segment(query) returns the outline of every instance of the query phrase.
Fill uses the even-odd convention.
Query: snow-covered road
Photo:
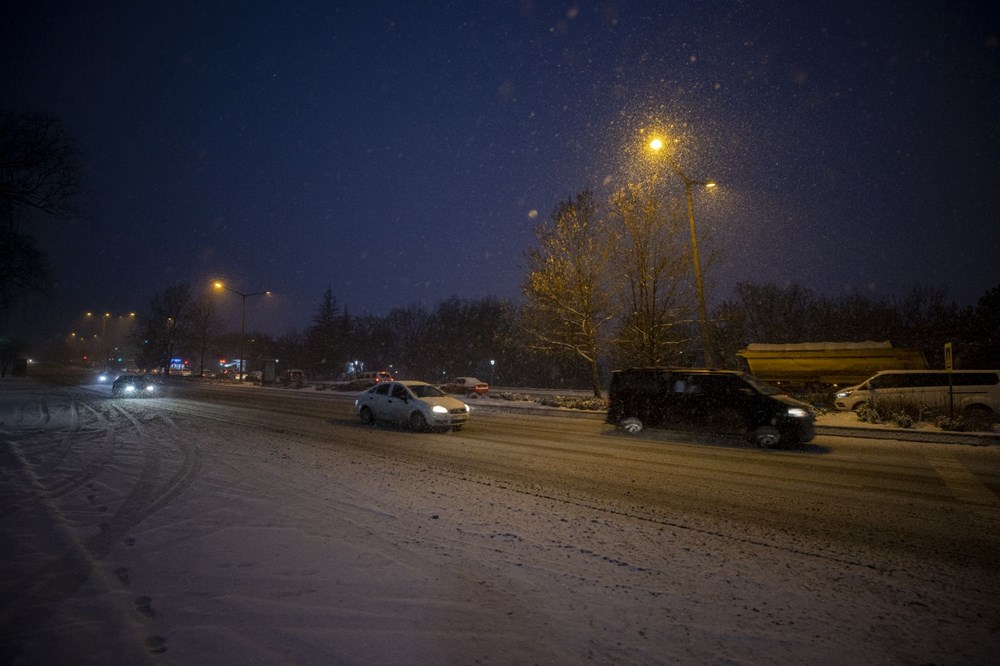
[[[0,662],[5,663],[875,663],[993,663],[1000,646],[1000,500],[1000,451],[990,448],[818,442],[806,452],[765,452],[668,436],[624,444],[595,425],[541,417],[485,416],[461,433],[422,435],[388,428],[364,429],[338,411],[216,404],[179,397],[147,401],[114,401],[80,388],[52,388],[29,382],[5,384],[0,392],[2,579]]]

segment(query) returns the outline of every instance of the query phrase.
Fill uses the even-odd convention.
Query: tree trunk
[[[602,389],[600,379],[599,365],[595,356],[590,362],[591,366],[592,379],[595,398],[602,398]]]

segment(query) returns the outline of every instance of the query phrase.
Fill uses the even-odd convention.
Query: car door
[[[363,405],[369,407],[377,420],[385,420],[389,418],[386,409],[386,404],[388,396],[388,385],[378,385],[363,393],[361,398]]]
[[[385,400],[385,419],[400,422],[404,422],[408,420],[411,409],[410,400],[410,394],[406,387],[402,384],[392,382],[386,385],[388,391]]]
[[[647,423],[669,427],[684,423],[686,419],[684,410],[685,406],[683,401],[686,384],[683,377],[671,372],[657,372],[644,402],[643,419]]]

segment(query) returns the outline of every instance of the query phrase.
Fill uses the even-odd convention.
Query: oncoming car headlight
[[[127,384],[124,390],[127,392],[134,392],[136,389],[134,385],[132,384]]]
[[[807,416],[808,412],[804,409],[796,407],[792,407],[787,409],[787,415],[798,418],[803,418]]]
[[[853,392],[850,390],[844,390],[846,391],[841,391],[836,393],[836,397],[840,399],[842,399],[847,397]]]
[[[446,414],[448,413],[448,409],[440,405],[435,405],[431,408],[433,412],[439,414]]]
[[[151,384],[146,386],[146,391],[149,392],[154,392],[155,388],[155,386]]]

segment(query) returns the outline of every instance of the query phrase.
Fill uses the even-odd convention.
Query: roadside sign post
[[[953,346],[952,342],[949,342],[944,345],[945,369],[948,375],[949,401],[949,419],[954,419],[953,377],[952,373],[953,369]]]

